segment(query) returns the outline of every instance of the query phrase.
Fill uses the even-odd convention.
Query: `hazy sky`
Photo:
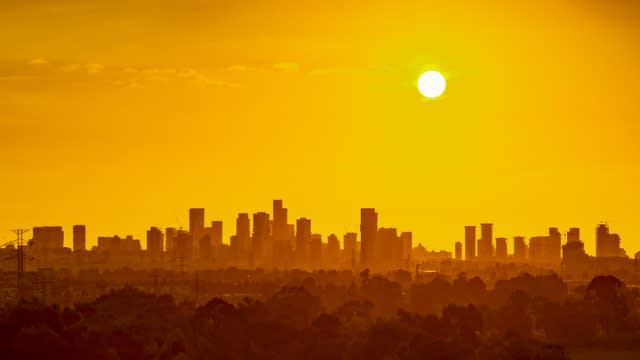
[[[71,245],[71,224],[87,224],[90,246],[98,235],[131,234],[143,240],[148,226],[188,226],[188,207],[206,207],[208,220],[223,219],[225,242],[233,232],[236,213],[270,210],[272,198],[283,198],[292,223],[299,216],[311,217],[313,232],[340,234],[358,229],[360,207],[377,207],[381,225],[414,231],[414,239],[429,248],[453,250],[453,242],[463,239],[463,225],[494,222],[496,236],[544,235],[549,227],[580,226],[587,250],[593,253],[596,224],[606,219],[630,255],[640,249],[638,206],[640,202],[640,101],[639,10],[634,1],[306,1],[211,1],[71,0],[49,1],[6,0],[0,3],[0,176],[0,243],[14,238],[9,228],[39,225],[64,225],[67,245]],[[416,78],[427,68],[442,71],[449,81],[445,97],[426,102],[416,90]]]

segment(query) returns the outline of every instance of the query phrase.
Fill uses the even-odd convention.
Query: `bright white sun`
[[[434,98],[439,96],[445,91],[446,85],[446,80],[442,74],[436,71],[431,70],[424,73],[419,77],[418,82],[418,88],[421,94],[426,97],[430,98]]]

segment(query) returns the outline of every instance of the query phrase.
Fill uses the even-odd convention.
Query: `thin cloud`
[[[297,72],[300,70],[300,66],[298,63],[292,62],[281,62],[273,65],[273,68],[280,71],[285,72]]]
[[[244,65],[233,65],[229,67],[228,66],[227,70],[232,71],[240,71],[238,72],[250,71],[254,70],[254,68]]]
[[[34,65],[44,65],[48,64],[48,61],[46,59],[42,58],[38,58],[30,60],[29,64]]]
[[[98,73],[104,70],[105,66],[102,64],[92,63],[94,64],[87,64],[85,67],[88,73]]]

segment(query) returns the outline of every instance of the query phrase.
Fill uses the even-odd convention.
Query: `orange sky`
[[[90,246],[98,235],[131,234],[142,239],[149,226],[188,226],[187,208],[207,207],[207,220],[223,219],[225,241],[232,233],[236,213],[270,210],[272,198],[284,198],[292,223],[295,217],[312,217],[314,231],[326,234],[358,230],[359,207],[377,207],[381,225],[414,231],[414,239],[430,249],[453,249],[453,242],[463,238],[463,225],[494,222],[496,236],[545,234],[548,226],[581,227],[587,251],[593,253],[596,224],[606,219],[630,255],[640,249],[640,227],[636,225],[640,177],[640,129],[639,10],[632,0],[598,1],[434,1],[219,1],[65,0],[57,1],[11,0],[0,3],[0,158],[3,183],[0,196],[0,243],[14,239],[10,227],[63,224],[70,245],[71,224],[87,224]],[[448,92],[436,101],[424,101],[414,86],[419,74],[430,67],[441,71],[448,77]]]

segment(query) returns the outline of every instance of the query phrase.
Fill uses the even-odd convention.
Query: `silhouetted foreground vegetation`
[[[6,306],[0,311],[0,347],[4,359],[284,359],[567,359],[574,350],[613,351],[640,351],[640,298],[637,289],[631,289],[613,276],[595,277],[588,286],[569,291],[565,283],[555,275],[539,276],[523,275],[499,282],[489,291],[479,278],[467,279],[463,274],[452,282],[437,278],[429,282],[398,282],[364,273],[358,283],[340,290],[316,286],[312,278],[299,285],[283,287],[263,301],[246,298],[235,304],[215,298],[200,306],[188,302],[176,303],[171,296],[146,293],[129,286],[115,290],[89,303],[79,303],[71,307],[44,305],[34,300]]]

